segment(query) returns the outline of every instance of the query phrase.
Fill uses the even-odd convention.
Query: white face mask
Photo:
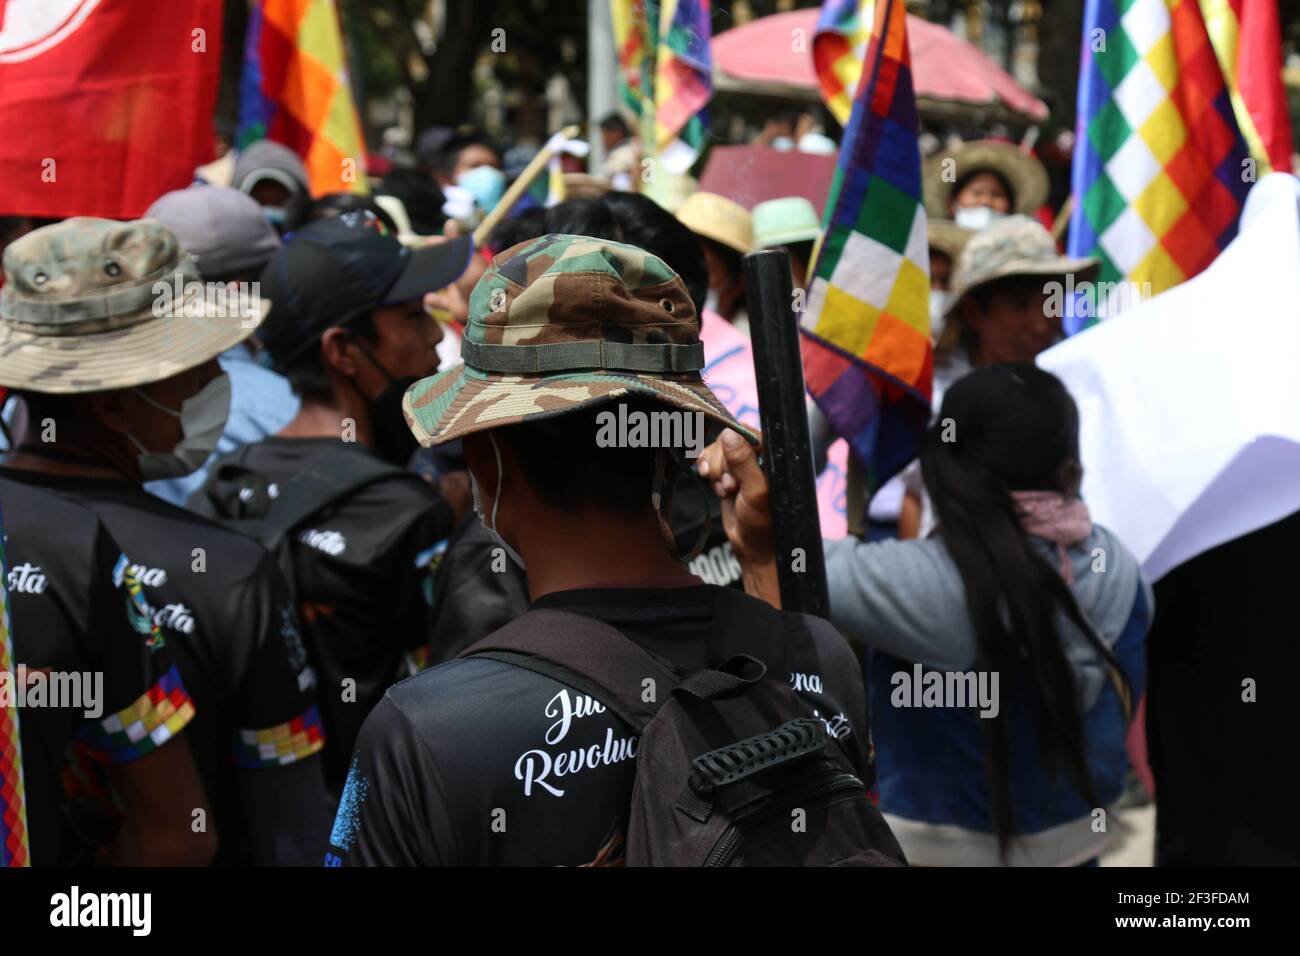
[[[951,291],[932,289],[929,294],[929,304],[932,336],[937,340],[945,325],[945,311],[951,299]]]
[[[1006,215],[989,207],[978,206],[976,207],[961,207],[955,210],[954,217],[956,224],[964,228],[978,231],[983,229]]]
[[[228,418],[231,398],[231,386],[229,376],[223,373],[207,383],[198,393],[184,401],[179,412],[162,405],[137,388],[132,390],[149,405],[178,419],[182,429],[182,439],[172,450],[164,452],[149,451],[131,434],[127,432],[127,438],[139,449],[138,464],[144,481],[179,477],[190,474],[201,467],[215,450]]]
[[[500,534],[496,529],[497,514],[503,490],[504,474],[501,454],[494,435],[489,431],[487,435],[493,447],[498,471],[496,493],[490,522],[482,512],[480,488],[471,471],[470,476],[473,499],[473,508],[488,533],[514,562],[522,569],[526,569],[525,561],[519,554]]]

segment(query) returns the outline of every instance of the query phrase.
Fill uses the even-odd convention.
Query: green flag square
[[[1104,163],[1111,159],[1133,132],[1112,98],[1094,116],[1089,124],[1087,132],[1090,143]]]
[[[1103,36],[1094,37],[1085,37],[1085,52],[1091,55],[1094,62],[1109,84],[1112,91],[1118,86],[1140,58],[1137,50],[1122,28],[1107,31]],[[1104,43],[1104,49],[1096,48]]]
[[[880,177],[872,174],[856,225],[857,231],[902,255],[906,254],[908,241],[918,204],[916,199],[898,189]]]
[[[1097,178],[1089,188],[1083,200],[1083,208],[1088,221],[1095,233],[1100,236],[1128,208],[1124,198],[1105,171],[1101,169]]]

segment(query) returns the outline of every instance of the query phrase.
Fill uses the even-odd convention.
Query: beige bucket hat
[[[676,212],[677,219],[698,235],[713,240],[742,254],[751,253],[754,249],[752,218],[748,210],[734,201],[713,193],[696,191],[685,199]]]
[[[1074,258],[1061,255],[1048,230],[1034,219],[1023,215],[1013,215],[995,222],[970,238],[957,260],[953,277],[951,301],[944,313],[951,316],[963,298],[973,290],[1002,278],[1021,275],[1051,277],[1076,275],[1080,281],[1091,280],[1098,270],[1099,258]]]
[[[236,289],[224,284],[203,284],[193,257],[182,250],[173,232],[155,220],[122,221],[77,217],[32,231],[7,247],[2,260],[6,282],[0,293],[0,385],[39,393],[71,394],[125,388],[162,380],[208,361],[253,334],[271,308],[247,286]]]

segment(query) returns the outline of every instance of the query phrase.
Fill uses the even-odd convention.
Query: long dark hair
[[[945,395],[939,417],[924,437],[920,458],[923,476],[945,545],[962,576],[969,617],[975,632],[978,670],[998,673],[1004,684],[1032,688],[1043,758],[1053,772],[1062,763],[1071,783],[1094,806],[1099,805],[1086,762],[1079,695],[1057,625],[1058,611],[1078,628],[1110,667],[1119,670],[1114,656],[1085,617],[1059,571],[1034,550],[1021,527],[1013,490],[1063,491],[1078,471],[1078,411],[1059,378],[1030,364],[1006,364],[981,368],[960,379]],[[1000,707],[997,717],[983,721],[992,820],[1004,859],[1015,828],[1010,781],[1010,742],[1007,712]]]

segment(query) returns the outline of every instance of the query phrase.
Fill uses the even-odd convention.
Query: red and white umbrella
[[[1026,124],[1045,120],[1049,112],[1046,104],[1024,88],[982,51],[944,27],[913,15],[907,16],[914,79],[920,113],[933,118],[967,118],[973,110],[984,111],[981,119]],[[714,36],[711,47],[715,90],[791,97],[804,100],[819,99],[819,88],[812,57],[812,41],[820,11],[814,7],[763,17]]]

